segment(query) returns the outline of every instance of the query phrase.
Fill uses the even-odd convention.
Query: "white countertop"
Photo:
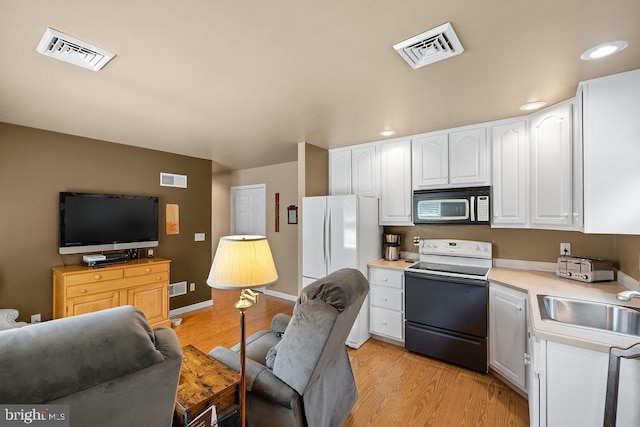
[[[640,338],[616,333],[602,331],[550,321],[543,321],[540,315],[537,298],[538,294],[557,296],[605,303],[640,308],[640,299],[635,298],[627,302],[623,302],[616,299],[616,294],[627,289],[616,281],[591,283],[585,283],[557,277],[555,273],[529,270],[521,270],[493,267],[489,275],[489,281],[523,291],[528,293],[530,321],[533,334],[538,338],[599,351],[608,352],[610,346],[628,347],[636,343],[640,342]],[[404,270],[409,264],[403,260],[391,261],[381,259],[368,263],[368,266]]]

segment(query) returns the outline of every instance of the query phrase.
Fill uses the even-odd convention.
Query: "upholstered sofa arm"
[[[272,332],[276,334],[277,336],[281,336],[285,331],[287,326],[291,320],[291,316],[282,313],[278,313],[273,317],[270,328]]]
[[[165,360],[176,360],[180,365],[182,361],[182,349],[176,334],[171,328],[165,327],[159,327],[154,330],[155,346],[157,350],[161,352]]]
[[[299,397],[296,392],[285,383],[275,376],[273,372],[265,366],[251,359],[247,358],[245,362],[246,378],[246,382],[247,390],[260,395],[264,398],[287,408],[293,408]],[[240,354],[225,347],[217,347],[209,353],[209,355],[237,372],[240,372]]]

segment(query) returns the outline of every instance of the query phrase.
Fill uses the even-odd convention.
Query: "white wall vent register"
[[[395,45],[393,47],[405,60],[414,69],[422,67],[463,53],[464,49],[450,22],[449,22],[427,31]]]
[[[186,280],[181,282],[173,283],[169,285],[169,296],[172,297],[183,295],[187,294],[187,284]]]
[[[187,188],[187,176],[183,175],[168,173],[160,173],[160,185],[163,186],[168,187]]]
[[[102,69],[112,58],[116,56],[115,53],[110,52],[68,35],[51,28],[47,28],[36,49],[41,54],[95,71]]]

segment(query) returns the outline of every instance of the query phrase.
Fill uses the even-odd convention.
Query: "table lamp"
[[[233,305],[240,311],[241,327],[240,357],[241,361],[241,396],[240,400],[241,414],[241,426],[245,427],[246,417],[246,392],[245,359],[246,344],[245,339],[245,312],[253,303],[257,302],[257,294],[248,288],[264,286],[277,282],[278,276],[268,242],[265,236],[245,235],[235,235],[220,238],[207,281],[208,285],[214,288],[225,289],[241,289],[240,300]]]

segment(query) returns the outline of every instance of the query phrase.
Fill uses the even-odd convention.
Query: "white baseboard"
[[[267,289],[264,292],[265,295],[273,296],[279,298],[295,302],[296,301],[298,297],[297,296],[284,293]]]
[[[213,305],[213,301],[210,299],[208,300],[182,307],[177,308],[173,310],[170,310],[169,315],[172,316],[176,316],[182,314],[202,308],[208,307]]]

